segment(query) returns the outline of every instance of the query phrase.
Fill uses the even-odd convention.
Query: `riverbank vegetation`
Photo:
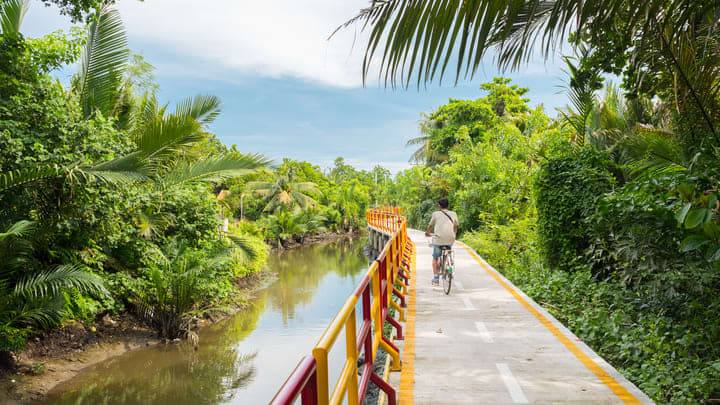
[[[423,84],[443,76],[453,53],[457,56],[457,78],[472,77],[484,55],[492,46],[500,68],[521,68],[537,46],[545,56],[562,46],[568,32],[572,55],[566,56],[568,107],[551,120],[541,106],[531,110],[523,96],[527,91],[502,78],[481,86],[485,96],[475,100],[454,100],[423,116],[419,137],[409,143],[419,147],[412,158],[421,164],[399,174],[393,184],[391,199],[406,207],[411,224],[423,229],[438,197],[446,195],[459,215],[463,239],[656,401],[663,403],[702,403],[720,399],[720,294],[720,218],[718,214],[719,93],[717,4],[712,2],[656,0],[644,2],[448,2],[442,3],[374,2],[354,20],[367,22],[371,35],[365,67],[376,53],[383,55],[381,73],[390,85]],[[623,82],[618,88],[605,79],[609,73]]]
[[[280,163],[221,144],[208,128],[223,110],[219,98],[209,95],[198,95],[171,103],[161,100],[151,64],[130,51],[120,15],[107,5],[94,9],[95,2],[57,2],[77,21],[87,13],[87,25],[37,38],[24,37],[21,28],[30,0],[10,0],[0,3],[0,227],[0,352],[8,360],[21,351],[31,336],[76,320],[91,328],[96,319],[130,311],[168,340],[190,333],[190,317],[235,303],[235,280],[263,269],[270,243],[280,247],[326,231],[350,232],[363,226],[367,205],[379,196],[373,184],[390,173],[379,167],[372,172],[358,171],[339,158],[327,173],[306,162],[287,160]],[[77,70],[68,84],[61,83],[52,74],[73,65]]]

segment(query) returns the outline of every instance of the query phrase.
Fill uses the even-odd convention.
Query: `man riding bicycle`
[[[451,247],[455,241],[455,237],[458,229],[458,218],[455,212],[448,210],[449,202],[445,197],[438,200],[439,211],[433,212],[430,222],[425,233],[427,237],[431,236],[431,231],[434,227],[433,248],[433,259],[432,264],[434,276],[432,283],[434,285],[439,285],[438,259],[442,256],[442,247]]]

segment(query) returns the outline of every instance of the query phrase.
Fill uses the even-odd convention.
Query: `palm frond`
[[[82,57],[77,90],[79,95],[84,117],[89,117],[97,110],[107,116],[111,115],[120,95],[119,88],[123,79],[123,73],[130,55],[127,45],[127,38],[120,15],[116,10],[105,6],[98,11],[89,27],[85,49]]]
[[[4,35],[19,34],[23,19],[30,6],[31,0],[5,0],[0,3],[0,31]]]
[[[627,160],[627,164],[632,170],[632,176],[652,175],[662,173],[687,170],[689,165],[688,161],[683,155],[681,146],[663,130],[658,130],[644,126],[639,126],[636,130],[636,135],[629,138],[626,142],[627,149],[629,153]]]
[[[309,193],[321,196],[323,194],[316,184],[312,182],[302,182],[298,183],[294,183],[293,186],[294,190],[301,193]]]
[[[442,80],[452,55],[457,54],[455,73],[456,80],[463,76],[471,78],[480,66],[482,58],[493,45],[498,48],[497,64],[503,68],[516,68],[532,54],[537,36],[542,33],[544,55],[551,52],[550,45],[564,38],[566,27],[576,20],[576,13],[582,1],[527,1],[519,0],[503,1],[491,0],[469,1],[458,0],[442,1],[419,1],[389,0],[375,2],[344,25],[362,22],[367,27],[372,27],[363,63],[363,76],[365,80],[375,55],[382,53],[380,73],[386,83],[408,85],[413,75],[417,76],[417,84],[429,82],[438,77]],[[382,41],[384,50],[380,52]]]
[[[263,193],[270,192],[273,187],[273,184],[269,182],[257,181],[251,181],[246,184],[245,190],[257,193]]]
[[[190,117],[201,124],[206,125],[214,121],[221,112],[221,101],[219,97],[211,95],[200,95],[183,100],[179,103],[174,114],[181,117]]]
[[[243,263],[248,263],[254,261],[258,257],[259,253],[257,249],[255,238],[249,235],[240,233],[226,233],[227,237],[232,243],[239,260]]]
[[[48,329],[60,323],[65,315],[65,303],[62,295],[59,294],[54,296],[41,299],[30,300],[24,302],[12,311],[12,317],[7,324],[16,327],[31,326],[38,327],[42,329]]]
[[[83,266],[74,264],[75,265],[61,265],[52,270],[40,272],[35,274],[29,275],[19,280],[14,289],[14,295],[24,297],[35,297],[52,296],[58,294],[62,289],[66,288],[75,289],[83,293],[102,295],[107,293],[102,279],[84,270]]]
[[[23,169],[16,170],[0,174],[0,192],[4,192],[17,187],[52,178],[62,177],[65,173],[65,169],[61,166],[53,165],[51,166],[40,166],[30,167]]]
[[[22,268],[27,264],[28,260],[32,258],[33,247],[30,238],[36,227],[36,223],[26,220],[22,220],[12,224],[8,229],[0,233],[0,257],[2,257],[2,261],[0,261],[0,285],[5,277]]]
[[[375,60],[379,61],[379,79],[387,84],[407,86],[414,77],[419,85],[444,76],[451,59],[454,59],[456,83],[461,78],[471,78],[482,65],[483,58],[494,48],[495,62],[501,70],[515,70],[529,61],[536,50],[547,60],[562,43],[570,32],[586,32],[590,26],[608,24],[621,18],[632,21],[637,34],[648,39],[653,36],[647,22],[652,21],[652,16],[667,14],[667,10],[680,10],[678,20],[680,24],[693,22],[694,14],[689,10],[697,10],[697,0],[651,0],[634,2],[618,1],[554,0],[437,0],[421,1],[399,0],[372,0],[370,5],[338,29],[357,24],[370,31],[362,69],[365,82]],[[632,50],[631,60],[639,53]]]
[[[135,141],[138,153],[144,160],[148,168],[160,166],[169,160],[173,162],[186,153],[199,143],[207,138],[206,134],[202,131],[202,127],[196,120],[171,114],[167,116],[161,115],[142,123],[136,130]]]
[[[219,182],[234,177],[246,175],[252,173],[263,166],[267,161],[264,157],[257,155],[230,154],[224,156],[207,158],[203,160],[192,162],[185,162],[174,165],[169,172],[156,182],[156,188],[160,193],[184,184],[200,182]]]
[[[36,226],[35,222],[30,221],[26,220],[21,220],[13,224],[5,231],[0,233],[0,242],[10,238],[25,238],[29,237],[31,233],[35,230]]]

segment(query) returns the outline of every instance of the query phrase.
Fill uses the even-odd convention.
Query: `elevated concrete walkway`
[[[411,230],[410,236],[417,246],[417,264],[410,291],[406,340],[402,342],[403,372],[390,374],[390,382],[399,390],[400,404],[514,404],[521,403],[544,404],[596,404],[653,403],[650,399],[595,353],[547,312],[509,282],[463,244],[455,244],[455,279],[450,295],[445,295],[441,288],[431,286],[431,250],[422,232]]]

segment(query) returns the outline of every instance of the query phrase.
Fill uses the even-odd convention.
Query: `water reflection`
[[[267,403],[295,366],[302,355],[309,352],[320,335],[358,281],[368,261],[361,252],[365,240],[355,241],[343,240],[324,246],[316,246],[289,251],[270,257],[268,266],[278,273],[278,280],[265,290],[259,292],[249,308],[227,320],[203,329],[200,334],[200,346],[198,351],[187,345],[176,345],[152,347],[127,354],[93,367],[57,389],[42,404],[135,404],[144,403],[180,405],[185,404],[255,404]]]

